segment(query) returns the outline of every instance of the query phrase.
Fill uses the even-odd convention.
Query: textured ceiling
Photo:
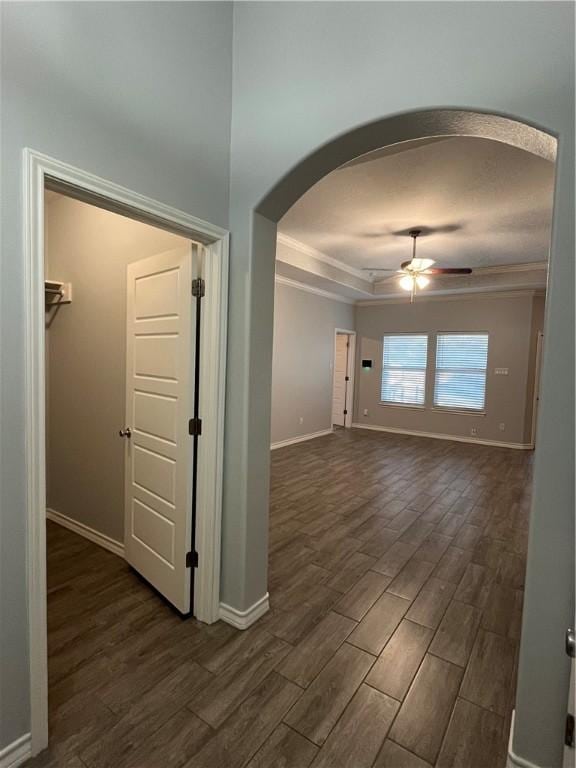
[[[482,139],[455,137],[404,143],[360,158],[325,177],[305,194],[279,222],[279,231],[351,266],[396,268],[410,256],[411,241],[406,231],[415,226],[425,231],[418,244],[418,257],[435,259],[439,265],[476,267],[544,261],[548,258],[555,168],[552,163],[507,145]]]

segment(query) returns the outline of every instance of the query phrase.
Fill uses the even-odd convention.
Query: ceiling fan
[[[414,300],[417,289],[425,288],[429,283],[429,279],[428,275],[467,275],[472,273],[472,269],[464,267],[460,268],[450,268],[434,267],[435,261],[431,259],[426,259],[416,258],[416,241],[418,237],[423,231],[420,229],[411,229],[408,234],[413,238],[412,256],[411,260],[402,263],[399,270],[393,270],[385,268],[371,267],[363,268],[366,272],[393,272],[397,274],[402,274],[399,283],[400,287],[405,290],[410,292],[411,296],[411,304]]]

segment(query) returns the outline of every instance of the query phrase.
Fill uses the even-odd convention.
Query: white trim
[[[225,395],[226,379],[228,295],[229,249],[229,235],[216,242],[203,261],[206,294],[202,309],[202,335],[200,373],[199,407],[203,428],[198,459],[198,484],[196,536],[196,549],[200,554],[199,565],[205,553],[210,553],[208,562],[196,571],[194,595],[195,616],[206,623],[215,623],[219,617],[221,550],[221,529],[223,486]]]
[[[46,556],[45,511],[46,501],[44,322],[44,199],[45,183],[58,190],[201,242],[206,250],[207,297],[201,334],[204,357],[200,395],[204,421],[199,457],[197,535],[199,566],[196,572],[195,615],[201,621],[212,623],[219,615],[219,589],[225,358],[227,308],[228,234],[226,230],[103,179],[29,149],[23,151],[23,219],[25,276],[25,453],[27,484],[27,563],[30,675],[31,751],[34,756],[48,745],[47,673]]]
[[[388,427],[377,425],[372,425],[357,423],[353,423],[351,427],[355,428],[386,432],[405,435],[460,442],[521,450],[529,450],[533,449],[533,445],[529,443],[510,443],[465,436],[457,436],[453,435],[412,430],[407,430],[402,428]]]
[[[274,450],[313,439],[329,435],[333,433],[333,428],[320,431],[299,436],[276,442],[271,444],[270,450]]]
[[[544,336],[543,330],[538,330],[537,332],[533,387],[532,409],[531,430],[531,439],[532,445],[535,445],[536,435],[538,408],[540,396],[541,382],[542,352]]]
[[[152,224],[156,223],[186,237],[193,237],[199,242],[208,245],[227,237],[228,231],[190,214],[169,206],[78,168],[27,148],[24,152],[26,165],[30,164],[45,177],[52,188],[86,200],[94,205],[94,196],[99,197],[103,206],[111,210],[130,210],[134,217]]]
[[[536,271],[548,271],[548,261],[537,261],[524,263],[495,265],[475,268],[472,273],[481,275],[488,274],[501,274]]]
[[[91,527],[77,521],[51,508],[46,508],[46,518],[59,525],[85,538],[118,556],[124,558],[124,544],[102,533]]]
[[[346,396],[345,409],[347,413],[344,418],[344,428],[350,428],[352,425],[352,421],[354,398],[355,374],[356,364],[356,331],[340,328],[334,328],[333,356],[332,399],[331,397],[332,415],[333,413],[334,385],[335,371],[336,344],[338,335],[347,335],[349,345],[348,350],[346,375],[348,378],[348,385],[346,389]]]
[[[269,593],[266,594],[245,611],[240,611],[224,603],[220,603],[220,610],[219,615],[221,620],[241,630],[247,629],[266,613],[269,611]]]
[[[355,304],[356,300],[309,285],[277,274],[274,281],[280,284],[320,296],[328,299],[337,301],[348,304]]]
[[[493,299],[507,299],[523,297],[545,297],[547,291],[543,288],[520,288],[513,290],[508,287],[504,290],[500,290],[494,289],[487,291],[468,289],[463,292],[438,293],[422,292],[417,295],[417,302],[432,301],[451,301]],[[373,299],[363,299],[355,301],[356,306],[374,306],[392,304],[405,304],[409,303],[406,297],[396,296],[385,297],[375,294]]]
[[[22,736],[7,746],[0,750],[0,768],[15,768],[27,760],[32,755],[31,744],[31,736],[29,733]]]
[[[350,265],[296,239],[281,232],[277,232],[277,244],[283,245],[296,251],[316,259],[348,273],[367,282],[371,282],[375,285],[384,281],[376,276],[371,277],[368,271]],[[475,267],[472,273],[476,276],[505,274],[538,271],[548,271],[548,261],[543,261]],[[389,268],[394,270],[394,264]]]
[[[512,714],[509,737],[506,768],[539,768],[541,767],[532,762],[515,754],[512,747],[513,743],[513,739],[515,715],[515,710],[513,710]]]
[[[302,242],[280,232],[277,232],[277,244],[283,245],[310,257],[314,258],[342,271],[346,272],[370,284],[371,280],[366,272],[345,263],[318,250]]]

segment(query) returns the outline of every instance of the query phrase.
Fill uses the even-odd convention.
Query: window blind
[[[383,360],[381,390],[381,402],[420,405],[424,405],[425,399],[426,368],[427,364],[427,335],[415,334],[404,334],[400,335],[386,335],[383,339]]]
[[[488,334],[454,334],[438,334],[437,338],[434,405],[438,407],[460,408],[470,410],[483,410],[485,403],[486,373],[488,348]]]

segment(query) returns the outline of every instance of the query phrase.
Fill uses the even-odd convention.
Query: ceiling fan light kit
[[[416,287],[419,289],[425,288],[430,282],[428,278],[423,275],[411,275],[407,274],[400,278],[399,283],[400,287],[407,291],[412,291]]]
[[[426,287],[430,282],[428,275],[437,275],[450,274],[454,275],[471,274],[472,268],[451,268],[433,267],[435,261],[431,259],[426,259],[416,258],[416,240],[423,230],[418,229],[411,229],[408,234],[413,238],[412,256],[411,260],[401,264],[401,268],[397,271],[402,275],[399,281],[399,287],[411,293],[410,299],[411,303],[414,301],[416,290],[420,290]],[[367,268],[372,272],[393,271],[386,268]]]
[[[423,275],[417,275],[415,279],[417,287],[420,289],[425,288],[430,282],[429,278]]]

